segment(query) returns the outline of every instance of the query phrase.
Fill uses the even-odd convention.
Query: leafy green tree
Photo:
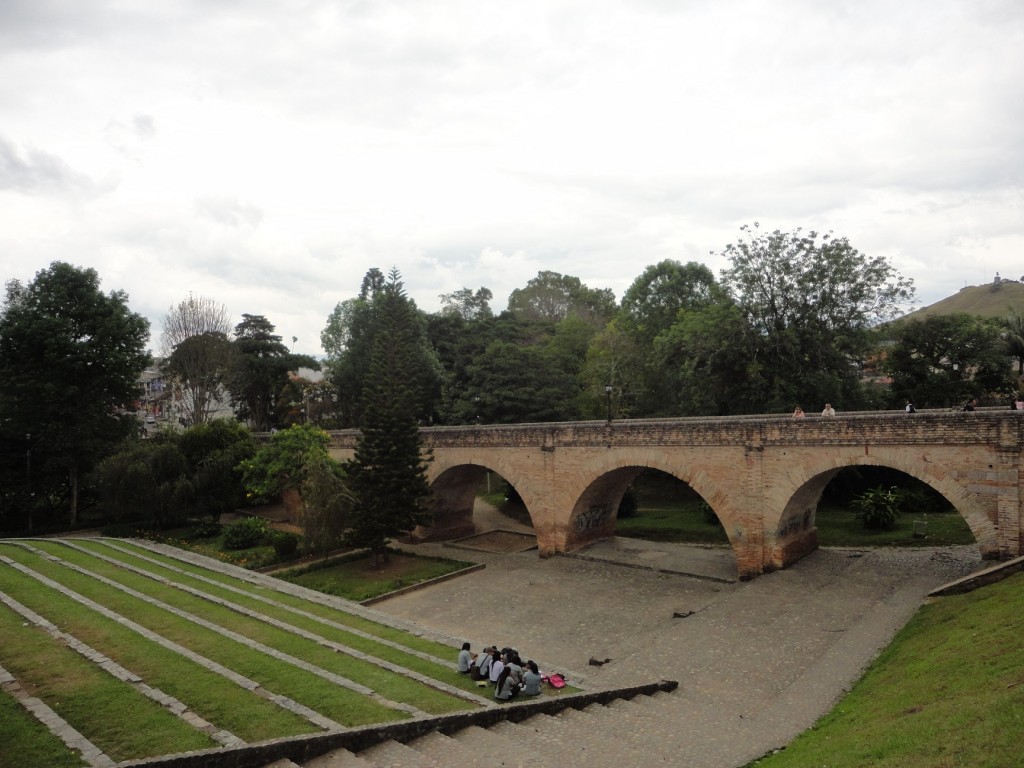
[[[305,504],[303,523],[306,549],[310,552],[319,553],[326,557],[328,553],[343,542],[349,515],[354,499],[349,489],[346,476],[343,467],[324,453],[314,452],[307,457],[305,478],[302,485],[302,494]]]
[[[909,397],[919,407],[945,407],[958,405],[970,398],[1001,397],[1013,391],[1015,384],[1011,361],[999,322],[963,313],[900,322],[891,329],[891,341],[883,366],[892,378],[891,393],[895,404],[900,405]]]
[[[628,338],[633,350],[627,378],[632,395],[632,410],[635,415],[652,416],[686,415],[694,412],[690,398],[680,389],[688,382],[686,366],[668,353],[663,340],[683,314],[698,311],[715,303],[727,300],[711,272],[705,265],[692,262],[684,264],[671,259],[647,267],[634,281],[624,295],[617,326]]]
[[[220,332],[205,332],[186,338],[176,345],[163,367],[163,371],[171,380],[175,389],[180,395],[180,402],[188,424],[195,425],[206,423],[210,418],[224,391],[224,385],[230,373],[232,360],[232,347],[226,335]]]
[[[484,354],[477,357],[467,370],[468,378],[467,403],[475,415],[475,420],[485,423],[516,423],[562,421],[578,418],[577,400],[578,390],[574,375],[565,371],[557,358],[543,346],[530,346],[501,340],[490,343]]]
[[[475,292],[465,287],[452,293],[439,295],[443,306],[439,314],[447,316],[453,315],[469,321],[487,318],[494,316],[489,304],[494,295],[487,287],[482,287]]]
[[[342,426],[352,426],[357,422],[363,383],[366,375],[372,338],[372,313],[369,299],[353,298],[338,303],[328,318],[328,322],[321,334],[321,343],[326,353],[325,376],[333,385],[337,400],[337,416]]]
[[[56,261],[38,273],[29,285],[9,281],[0,317],[0,443],[6,449],[0,459],[4,491],[0,491],[7,527],[32,526],[37,507],[76,525],[79,511],[79,477],[139,427],[133,415],[127,414],[138,394],[137,379],[150,360],[145,348],[149,335],[148,321],[128,308],[128,295],[122,291],[101,292],[98,272]],[[11,489],[24,489],[19,503]]]
[[[847,239],[803,231],[762,233],[757,224],[740,229],[745,234],[719,254],[732,263],[722,274],[722,283],[737,304],[758,343],[752,353],[759,362],[768,397],[761,407],[770,410],[790,410],[794,403],[840,402],[847,409],[858,406],[864,397],[859,381],[860,368],[870,349],[870,327],[896,316],[914,296],[912,281],[904,278],[882,257],[868,257],[854,248]]]
[[[641,348],[632,336],[621,329],[620,317],[613,320],[592,338],[577,377],[580,389],[579,400],[581,414],[586,418],[604,418],[610,404],[612,412],[616,418],[629,418],[648,414],[644,410],[645,388],[643,372],[648,364],[649,350]],[[607,392],[606,387],[611,387],[611,393]]]
[[[694,262],[682,263],[672,260],[665,260],[655,265],[648,266],[640,276],[636,278],[623,296],[622,305],[623,326],[638,339],[648,344],[674,324],[680,311],[702,308],[718,300],[716,293],[717,284],[711,270],[704,265]]]
[[[346,472],[355,501],[349,515],[348,541],[351,545],[371,549],[376,563],[387,558],[387,544],[391,538],[409,531],[424,520],[430,490],[426,478],[427,456],[421,442],[418,423],[419,394],[414,386],[422,348],[422,324],[414,304],[406,295],[397,270],[392,270],[386,283],[374,301],[374,309],[379,326],[374,339],[368,376],[363,391],[361,434],[356,447],[354,459],[346,464]]]
[[[1018,377],[1024,377],[1024,315],[1017,312],[1012,312],[1000,321],[1003,332],[1003,338],[1006,345],[1007,352],[1013,359],[1017,366]]]
[[[282,496],[287,491],[300,489],[306,478],[308,463],[315,457],[326,457],[330,439],[327,433],[313,425],[296,425],[273,434],[258,449],[252,457],[241,462],[242,481],[248,495],[254,502],[267,502]]]
[[[221,514],[231,512],[245,504],[245,492],[239,467],[243,461],[252,457],[256,451],[256,443],[248,429],[237,421],[225,419],[215,419],[187,429],[180,435],[179,446],[189,466],[194,495],[191,513],[218,519]]]
[[[133,520],[152,519],[160,528],[185,520],[195,496],[195,489],[190,481],[187,462],[179,447],[177,439],[171,436],[162,436],[149,440],[136,442],[99,462],[92,474],[92,479],[99,491],[102,507],[116,520]]]
[[[768,385],[756,353],[757,341],[738,307],[727,300],[694,310],[681,310],[675,323],[655,339],[655,357],[658,369],[663,371],[666,399],[675,413],[686,415],[727,415],[763,411],[763,404],[771,399]]]
[[[610,289],[592,289],[584,285],[579,278],[550,271],[542,271],[523,288],[512,290],[508,302],[508,311],[519,319],[557,323],[573,314],[599,327],[603,326],[614,314],[616,307],[614,295]]]
[[[230,369],[226,382],[239,417],[250,420],[255,431],[266,431],[271,427],[278,396],[288,381],[288,373],[303,367],[319,370],[320,363],[310,356],[291,353],[279,336],[274,334],[275,326],[262,315],[242,314],[243,320],[235,327],[232,345],[233,352]]]

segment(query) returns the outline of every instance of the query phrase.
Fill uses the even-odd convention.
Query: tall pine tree
[[[375,565],[387,560],[387,544],[391,538],[406,533],[425,520],[427,501],[430,491],[426,476],[426,466],[429,456],[422,448],[418,424],[415,362],[424,342],[423,330],[414,304],[405,294],[399,273],[393,268],[386,283],[373,299],[373,310],[378,327],[372,347],[368,374],[363,390],[360,425],[361,433],[353,459],[345,466],[355,500],[349,519],[348,544],[368,548],[374,553]]]

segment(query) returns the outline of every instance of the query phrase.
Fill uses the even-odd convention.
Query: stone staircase
[[[652,764],[671,757],[674,751],[669,734],[680,726],[670,707],[664,706],[674,694],[656,690],[652,695],[641,694],[629,699],[615,699],[603,704],[595,702],[578,709],[570,706],[553,714],[538,712],[516,722],[507,718],[488,726],[470,725],[454,731],[433,730],[404,742],[390,738],[357,751],[340,748],[302,762],[285,759],[269,764],[264,768],[477,768],[494,768],[498,766],[558,766],[562,768],[620,768],[634,763],[639,749],[643,750],[645,763]],[[508,714],[514,718],[517,714],[514,703],[508,707]]]
[[[678,765],[679,746],[671,736],[683,726],[677,706],[676,681],[662,681],[645,685],[540,698],[433,717],[425,716],[403,721],[217,749],[210,749],[119,763],[119,768],[332,768],[450,768],[499,767],[618,768],[635,764],[641,753],[645,765]]]

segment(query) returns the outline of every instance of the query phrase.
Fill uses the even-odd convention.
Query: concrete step
[[[354,755],[342,750],[306,763],[307,768],[472,768],[536,768],[541,765],[562,768],[621,768],[641,753],[649,764],[670,764],[678,756],[672,748],[662,746],[668,736],[679,727],[676,714],[663,696],[639,696],[631,700],[615,700],[608,705],[592,704],[582,710],[568,708],[553,715],[537,714],[519,723],[501,721],[487,728],[471,726],[447,736],[435,731],[404,744],[388,740]]]
[[[487,729],[475,726],[471,726],[453,734],[452,738],[462,747],[476,755],[491,761],[489,765],[500,765],[502,760],[515,748],[515,741],[507,736],[507,729],[495,730],[493,726]]]
[[[461,744],[453,738],[438,732],[433,732],[409,741],[407,746],[423,754],[427,755],[440,765],[467,767],[477,765],[475,752]],[[489,764],[493,767],[493,763]]]
[[[388,740],[359,752],[358,756],[367,761],[377,768],[447,768],[447,763],[438,763],[428,755],[394,740]]]
[[[304,768],[374,768],[374,764],[364,759],[345,749],[338,749],[307,761],[303,764]]]

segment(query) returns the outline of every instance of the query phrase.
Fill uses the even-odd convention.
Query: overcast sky
[[[868,255],[883,255],[917,284],[920,307],[994,276],[1024,276],[1024,4],[1019,0],[750,0],[518,0],[351,0],[0,0],[0,278],[28,280],[55,259],[98,269],[105,290],[125,289],[133,309],[152,320],[155,350],[164,312],[191,292],[223,302],[236,322],[243,313],[266,315],[296,351],[320,355],[319,333],[336,303],[355,295],[367,269],[397,267],[419,307],[436,312],[442,292],[487,286],[499,311],[512,291],[544,269],[576,276],[591,287],[623,292],[644,267],[667,258],[702,261],[718,273],[725,264],[717,255],[745,223],[760,221],[762,228],[831,230]]]

